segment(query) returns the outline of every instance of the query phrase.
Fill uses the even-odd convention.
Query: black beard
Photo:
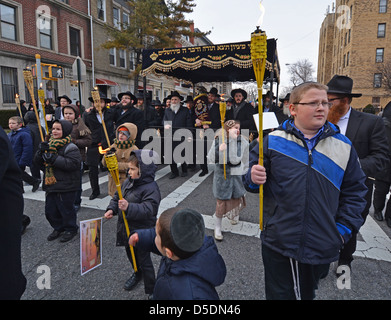
[[[129,109],[132,105],[132,103],[129,103],[125,105],[121,104],[122,109],[126,109],[125,110]]]

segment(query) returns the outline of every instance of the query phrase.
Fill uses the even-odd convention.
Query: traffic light
[[[53,78],[62,79],[64,78],[63,67],[59,66],[49,66],[49,78]]]

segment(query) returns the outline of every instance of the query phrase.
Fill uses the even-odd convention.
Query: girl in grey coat
[[[246,173],[248,169],[248,154],[249,144],[246,138],[240,135],[240,123],[236,120],[227,120],[224,125],[224,130],[220,130],[216,135],[215,141],[208,154],[209,163],[215,163],[213,186],[213,194],[217,201],[215,216],[216,222],[214,232],[215,239],[221,241],[223,238],[221,231],[222,219],[224,215],[230,220],[231,224],[237,224],[239,220],[239,212],[245,205],[245,189],[242,180],[242,175]],[[225,162],[226,178],[224,176],[224,164]],[[222,133],[224,134],[224,142],[223,144]]]

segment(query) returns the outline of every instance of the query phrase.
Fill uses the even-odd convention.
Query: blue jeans
[[[62,231],[77,232],[78,226],[76,220],[76,212],[74,207],[74,203],[76,191],[67,192],[49,193],[46,194],[45,211],[45,215],[48,221],[55,231],[56,230],[62,232]]]

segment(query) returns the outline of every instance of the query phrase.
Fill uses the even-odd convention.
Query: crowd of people
[[[109,178],[108,194],[112,197],[104,215],[107,220],[118,214],[117,245],[123,246],[131,264],[133,247],[136,263],[134,272],[124,285],[125,290],[132,290],[143,278],[145,291],[151,299],[219,299],[215,287],[223,283],[227,272],[225,263],[214,242],[223,240],[222,219],[226,216],[232,224],[238,224],[240,211],[246,206],[245,192],[258,193],[262,184],[264,191],[264,218],[261,235],[266,299],[314,299],[319,280],[328,274],[331,261],[351,268],[359,230],[368,215],[375,183],[374,201],[375,218],[380,221],[391,182],[390,169],[390,102],[381,117],[356,111],[351,105],[353,99],[362,95],[352,92],[353,82],[350,77],[335,75],[326,86],[315,82],[304,83],[296,87],[276,105],[270,91],[263,98],[264,112],[274,112],[280,127],[263,133],[263,164],[259,162],[259,147],[253,115],[259,111],[247,102],[247,92],[242,89],[232,89],[224,120],[221,117],[217,88],[185,98],[175,91],[161,103],[157,100],[144,101],[144,95],[123,92],[111,100],[101,93],[99,106],[90,96],[91,107],[76,106],[66,95],[59,97],[59,104],[52,114],[50,129],[44,141],[40,141],[39,126],[33,112],[27,110],[24,117],[16,116],[9,119],[10,132],[6,140],[1,132],[1,159],[7,158],[1,174],[0,189],[7,189],[6,183],[18,184],[15,193],[23,191],[23,181],[33,186],[33,193],[39,188],[43,171],[42,189],[46,192],[45,215],[53,230],[47,237],[48,242],[60,238],[60,242],[68,242],[78,233],[77,214],[81,204],[82,176],[87,167],[92,193],[88,199],[92,200],[101,195],[98,180],[99,169],[107,166],[104,151],[115,155],[118,161],[121,197],[113,178]],[[208,174],[208,164],[214,164],[213,194],[216,199],[214,236],[206,237],[202,215],[190,208],[171,208],[156,219],[161,197],[159,188],[154,179],[160,157],[155,151],[146,149],[141,137],[144,130],[152,127],[160,130],[166,139],[165,131],[183,128],[213,129],[214,137],[210,146],[206,136],[193,137],[192,145],[200,144],[204,153],[181,163],[181,177],[188,176],[188,170],[200,164],[201,176]],[[12,266],[20,270],[20,238],[29,222],[22,208],[8,213],[12,226],[5,234],[13,245],[3,253]],[[15,279],[13,292],[0,290],[0,297],[20,298],[26,284],[21,271]],[[163,255],[162,262],[156,275],[149,252]],[[170,180],[179,176],[178,164],[172,161]],[[391,228],[391,205],[388,201],[385,218]],[[240,133],[244,128],[253,133],[251,141]],[[126,231],[126,224],[132,227],[130,238]],[[9,183],[9,172],[17,172]],[[25,170],[28,165],[32,171],[30,176]],[[0,278],[5,284],[12,280]]]

